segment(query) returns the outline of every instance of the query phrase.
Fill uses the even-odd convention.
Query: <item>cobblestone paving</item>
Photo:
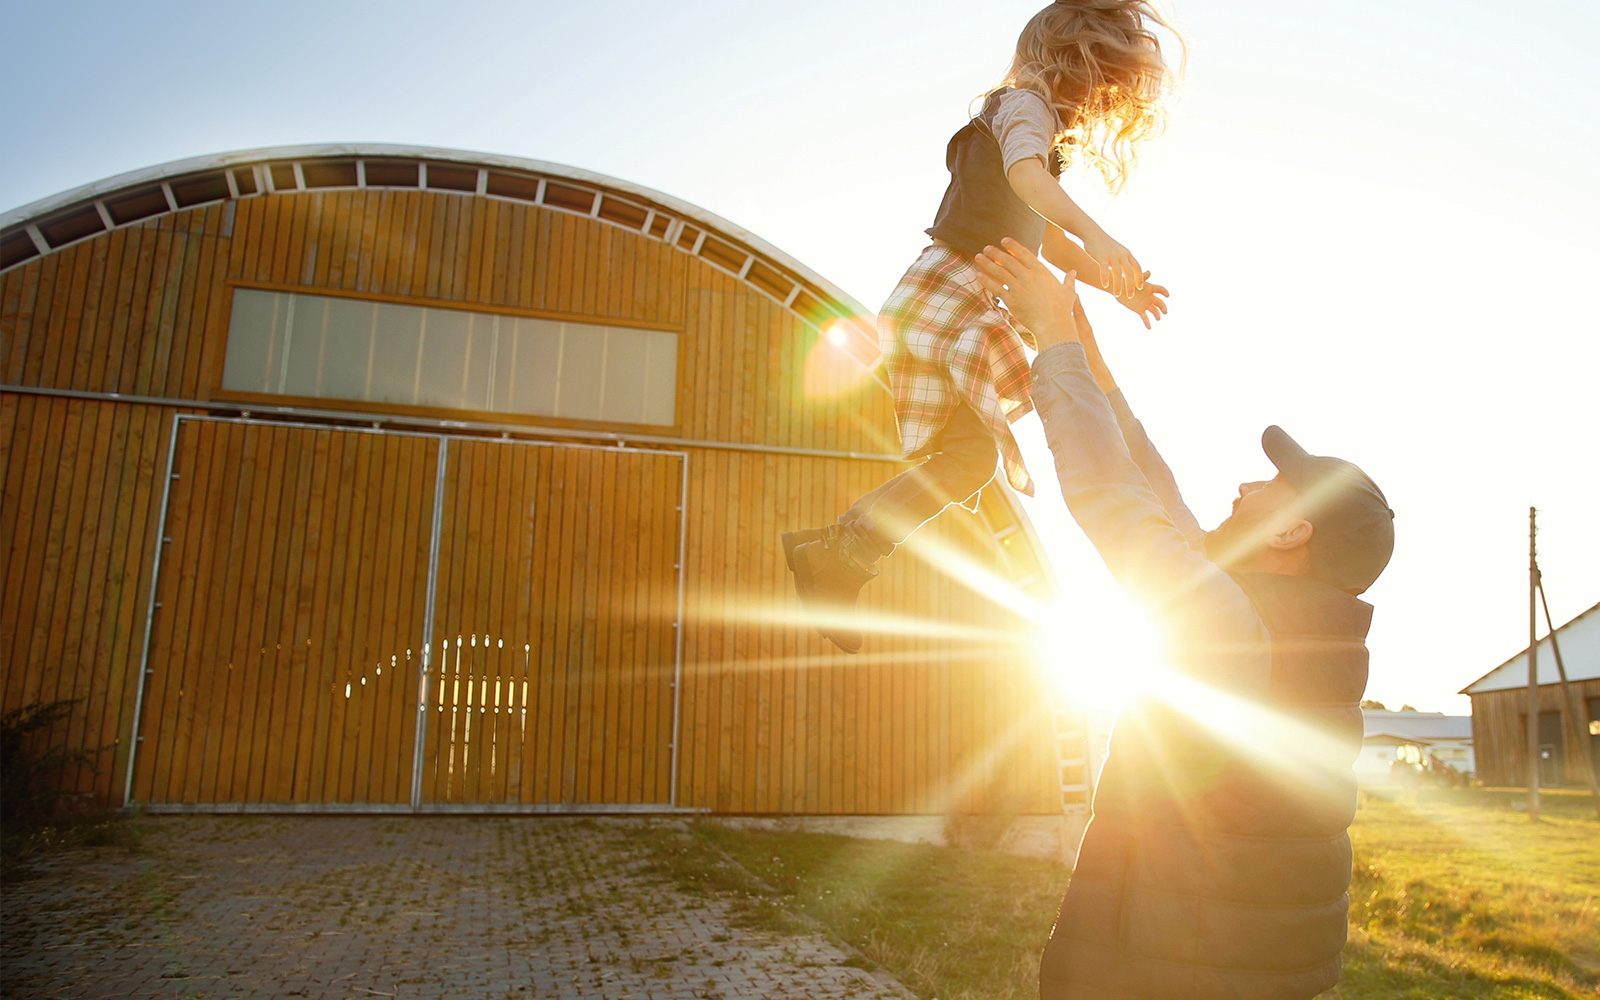
[[[671,820],[531,818],[186,816],[145,818],[140,849],[94,849],[53,854],[6,883],[0,901],[0,993],[6,997],[597,998],[651,1000],[740,997],[911,1000],[911,992],[882,973],[865,972],[821,933],[778,933],[740,928],[726,894],[686,894],[648,871],[653,853],[689,833]]]

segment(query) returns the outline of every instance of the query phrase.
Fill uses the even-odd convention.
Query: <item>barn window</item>
[[[305,294],[235,288],[222,388],[236,391],[641,424],[674,424],[678,335],[667,332]]]

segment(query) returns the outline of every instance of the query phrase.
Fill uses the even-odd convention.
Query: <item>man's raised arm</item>
[[[1120,584],[1160,619],[1184,631],[1199,626],[1214,639],[1231,630],[1237,640],[1260,639],[1261,624],[1241,589],[1199,551],[1200,530],[1179,497],[1169,471],[1128,411],[1120,421],[1106,390],[1117,390],[1081,315],[1070,272],[1063,285],[1023,247],[1009,243],[1003,252],[992,250],[976,259],[985,283],[1037,337],[1040,351],[1034,365],[1033,401],[1042,419],[1066,505]],[[1266,663],[1242,678],[1234,660],[1231,683],[1265,683]],[[1131,449],[1138,448],[1150,466],[1147,473]],[[1206,666],[1195,662],[1189,667],[1208,674]]]

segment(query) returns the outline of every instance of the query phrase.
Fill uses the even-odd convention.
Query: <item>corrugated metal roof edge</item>
[[[500,154],[401,144],[367,143],[344,143],[276,146],[208,154],[141,168],[97,181],[0,213],[0,230],[26,225],[74,204],[134,186],[158,182],[193,173],[271,160],[289,160],[313,157],[408,157],[543,173],[604,187],[655,202],[723,236],[735,240],[806,279],[855,315],[871,315],[860,302],[788,254],[740,226],[684,200],[629,181],[567,165]]]

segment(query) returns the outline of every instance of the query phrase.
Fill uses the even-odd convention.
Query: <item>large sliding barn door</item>
[[[423,641],[438,438],[180,417],[177,426],[134,778],[133,800],[144,804],[215,805],[405,804],[410,802],[418,668]]]
[[[519,445],[488,441],[452,441],[445,482],[435,618],[440,654],[428,686],[420,797],[425,806],[665,805],[670,804],[682,455],[627,450]]]
[[[683,455],[184,417],[177,422],[130,800],[153,808],[560,809],[565,807],[670,805]]]

